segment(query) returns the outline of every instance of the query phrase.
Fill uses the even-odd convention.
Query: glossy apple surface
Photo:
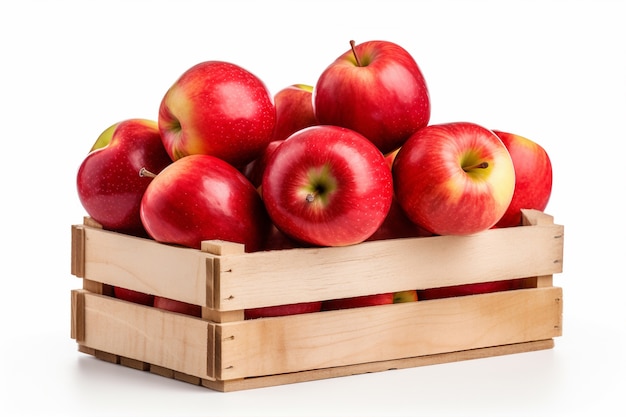
[[[525,137],[512,133],[494,130],[495,134],[500,138],[509,151],[514,165],[516,177],[515,190],[510,204],[505,213],[494,227],[510,227],[522,225],[521,209],[533,209],[544,211],[551,197],[553,176],[551,160],[545,149],[537,143]]]
[[[269,220],[260,196],[252,184],[236,169],[221,159],[208,155],[190,155],[174,162],[153,179],[146,191],[141,203],[141,218],[148,233],[157,241],[176,244],[199,249],[202,241],[215,239],[244,244],[247,252],[261,250],[269,230]]]
[[[428,124],[430,117],[430,100],[427,86],[423,75],[415,60],[407,50],[394,43],[386,41],[368,41],[354,46],[340,56],[323,71],[314,86],[313,97],[315,115],[319,123],[334,125],[350,128],[362,134],[370,140],[385,154],[399,148],[414,132]]]
[[[146,167],[157,174],[172,162],[164,148],[156,122],[143,119],[128,119],[115,124],[106,129],[97,139],[91,150],[79,166],[76,181],[79,200],[89,216],[99,223],[106,229],[136,235],[146,235],[140,217],[140,203],[144,193],[152,178],[141,177],[137,174],[142,167]]]
[[[244,310],[244,317],[246,320],[267,317],[276,317],[300,314],[319,312],[322,304],[321,301],[298,303],[277,306],[253,308]]]
[[[322,311],[326,311],[343,309],[364,307],[389,304],[394,304],[394,292],[378,294],[352,297],[322,301]]]
[[[202,313],[201,306],[180,301],[164,297],[158,296],[154,296],[153,306],[156,308],[179,313],[189,315],[196,317],[201,317]]]
[[[113,290],[115,298],[139,304],[145,305],[152,306],[154,301],[154,296],[149,294],[137,291],[116,286]]]
[[[262,184],[262,194],[268,213],[278,229],[295,240],[318,246],[343,246],[362,242],[374,233],[380,226],[388,213],[392,200],[393,190],[392,177],[381,152],[369,141],[361,135],[351,130],[335,126],[313,126],[296,132],[275,150],[266,167]]]
[[[206,61],[195,65],[184,72],[167,91],[161,102],[158,115],[158,123],[165,147],[173,160],[192,154],[209,154],[222,159],[237,167],[242,167],[257,157],[271,140],[276,118],[276,112],[272,97],[264,83],[256,76],[244,68],[228,62],[216,61]]]
[[[297,131],[310,126],[317,125],[317,120],[313,109],[312,92],[314,87],[306,84],[293,84],[278,91],[274,96],[274,102],[276,109],[276,123],[273,135],[273,140],[283,140]]]
[[[395,158],[392,169],[394,177],[395,194],[398,202],[408,217],[415,223],[436,235],[469,235],[491,228],[504,214],[512,198],[515,185],[515,171],[508,151],[500,139],[491,131],[474,123],[456,122],[438,125],[430,125],[416,132],[401,148]]]

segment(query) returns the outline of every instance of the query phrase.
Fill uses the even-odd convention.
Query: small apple
[[[202,310],[201,306],[180,301],[160,296],[154,296],[153,306],[156,308],[188,315],[198,317],[202,317]]]
[[[481,294],[518,289],[517,280],[505,280],[503,281],[499,281],[479,283],[465,284],[453,286],[441,287],[418,290],[417,292],[419,300],[424,300],[437,299],[469,295]]]
[[[364,307],[389,304],[394,304],[394,292],[386,293],[351,297],[322,301],[322,311],[326,311],[343,309]]]
[[[248,320],[251,319],[255,319],[265,317],[275,317],[301,314],[312,313],[321,311],[322,301],[315,301],[313,302],[306,302],[275,306],[254,308],[244,310],[244,319]]]
[[[436,235],[468,235],[491,228],[504,214],[512,198],[515,185],[515,173],[511,156],[501,140],[491,131],[474,123],[464,122],[455,122],[446,124],[430,125],[417,131],[401,148],[395,158],[392,170],[394,178],[395,194],[398,202],[408,217],[415,223]]]
[[[100,134],[92,148],[79,167],[76,180],[78,197],[89,216],[99,223],[106,229],[136,235],[146,236],[140,217],[139,208],[145,190],[151,181],[151,178],[140,177],[138,173],[141,167],[146,167],[156,174],[172,162],[163,146],[156,121],[141,119],[128,119],[112,125]]]
[[[310,126],[317,125],[317,120],[313,108],[312,96],[313,86],[305,84],[293,84],[278,91],[274,96],[274,104],[276,108],[276,122],[273,134],[273,140],[283,140],[297,131]]]
[[[263,82],[256,76],[242,67],[228,62],[216,61],[206,61],[195,65],[185,71],[168,90],[161,101],[158,116],[158,123],[165,146],[173,161],[192,154],[209,154],[222,159],[237,167],[242,167],[259,156],[267,144],[271,141],[276,119],[276,111],[271,94]]]
[[[139,304],[151,306],[153,305],[154,297],[153,295],[133,290],[115,286],[113,289],[115,298]]]
[[[351,40],[351,49],[341,55],[324,70],[315,84],[313,94],[313,106],[318,123],[341,126],[355,130],[369,139],[385,154],[398,148],[416,131],[428,124],[430,117],[430,98],[424,77],[414,58],[403,48],[396,44],[386,41],[369,41],[357,45]]]
[[[414,302],[419,300],[417,299],[419,299],[417,290],[406,290],[404,291],[399,291],[394,293],[394,297],[393,302],[395,303]]]
[[[541,211],[545,209],[550,199],[552,188],[552,165],[548,154],[544,148],[537,143],[522,136],[502,131],[494,130],[495,134],[499,137],[507,148],[511,156],[515,170],[516,180],[515,188],[511,203],[500,220],[496,223],[495,227],[507,227],[518,226],[522,224],[521,209],[535,209]]]
[[[329,125],[308,127],[293,134],[276,149],[267,163],[262,182],[262,195],[269,215],[278,229],[295,240],[318,246],[341,246],[359,243],[371,236],[382,224],[391,206],[393,191],[392,177],[381,152],[363,136],[349,129]]]
[[[261,250],[270,227],[270,222],[259,194],[252,184],[235,168],[219,158],[209,155],[190,155],[174,162],[154,177],[144,194],[141,204],[141,218],[146,229],[150,236],[159,242],[176,244],[199,249],[203,240],[222,240],[244,244],[247,252]]]

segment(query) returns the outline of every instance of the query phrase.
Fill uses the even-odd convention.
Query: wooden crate
[[[244,254],[242,245],[208,240],[199,251],[103,230],[85,218],[84,224],[72,226],[72,274],[82,279],[83,287],[72,291],[71,337],[76,340],[80,351],[109,361],[193,383],[222,392],[259,387],[552,348],[556,337],[562,335],[562,289],[553,285],[553,274],[562,272],[564,226],[554,224],[552,216],[534,210],[524,210],[524,226],[491,230],[465,237],[441,236],[368,242],[347,247],[294,249]],[[243,309],[388,292],[521,278],[522,285],[518,290],[253,320],[244,320]],[[111,296],[114,285],[203,306],[201,319],[120,300]]]

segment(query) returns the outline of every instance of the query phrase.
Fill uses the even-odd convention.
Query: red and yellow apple
[[[141,177],[137,174],[143,166],[157,174],[172,162],[164,148],[156,121],[143,119],[127,119],[111,126],[101,133],[89,153],[82,162],[78,170],[76,181],[79,200],[90,217],[102,225],[105,229],[136,235],[146,236],[140,217],[140,203],[146,188],[151,183],[151,178]]]
[[[419,299],[417,290],[405,290],[403,291],[399,291],[394,293],[394,297],[393,302],[395,303],[414,302],[419,300],[417,299]]]
[[[267,144],[271,141],[276,119],[276,111],[271,94],[264,83],[256,76],[244,68],[228,62],[216,61],[205,61],[197,64],[185,71],[167,91],[161,102],[158,115],[158,123],[165,147],[173,160],[195,154],[208,154],[222,159],[239,168],[244,166],[259,156]]]
[[[516,180],[515,189],[512,200],[502,218],[496,223],[495,227],[507,227],[518,226],[522,224],[521,209],[532,209],[543,211],[549,202],[552,190],[552,168],[551,161],[547,152],[541,145],[529,139],[519,135],[502,131],[494,130],[495,134],[499,137],[507,148],[511,156],[515,170]]]
[[[308,127],[293,134],[274,151],[265,168],[262,184],[262,195],[268,214],[278,229],[295,240],[318,246],[344,246],[362,242],[374,233],[383,222],[391,206],[393,191],[392,177],[382,153],[369,141],[357,132],[344,128],[326,125]]]
[[[351,48],[340,56],[323,71],[315,84],[313,94],[313,107],[318,123],[341,126],[355,130],[369,139],[385,154],[398,148],[416,131],[428,124],[430,117],[430,100],[427,86],[422,73],[415,60],[408,51],[396,44],[388,41],[369,41],[357,45],[351,40]]]
[[[474,123],[464,122],[454,122],[445,124],[430,125],[417,131],[402,147],[396,156],[392,167],[396,197],[403,210],[412,221],[436,235],[468,235],[491,228],[504,214],[512,199],[515,186],[515,172],[511,156],[502,142],[492,131]]]
[[[276,122],[273,134],[273,140],[283,140],[297,131],[310,126],[317,125],[317,120],[313,108],[312,96],[313,86],[305,84],[293,84],[278,91],[274,96],[274,104],[276,108]]]
[[[151,237],[160,242],[180,245],[200,249],[202,240],[222,240],[244,244],[247,252],[261,250],[269,232],[270,222],[259,194],[253,185],[246,179],[242,173],[226,162],[214,156],[198,154],[179,159],[155,176],[143,196],[140,213],[143,224]]]

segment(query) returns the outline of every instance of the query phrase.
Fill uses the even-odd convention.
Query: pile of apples
[[[407,50],[390,41],[370,41],[358,44],[351,40],[349,49],[328,65],[314,85],[294,84],[272,95],[260,78],[238,65],[222,61],[204,61],[186,70],[166,91],[158,109],[157,120],[129,119],[113,124],[100,135],[79,168],[77,178],[78,197],[89,216],[109,230],[199,249],[203,240],[223,240],[244,244],[246,252],[317,246],[345,246],[373,240],[440,235],[470,235],[495,227],[511,227],[521,225],[521,208],[545,210],[552,190],[552,167],[546,151],[539,144],[517,134],[490,129],[471,122],[461,121],[429,125],[431,107],[427,85],[418,64]],[[355,299],[334,307],[330,301],[313,308],[342,308],[361,305]],[[394,294],[378,295],[375,304],[393,302]],[[416,291],[411,296],[396,294],[396,300],[417,299]]]

